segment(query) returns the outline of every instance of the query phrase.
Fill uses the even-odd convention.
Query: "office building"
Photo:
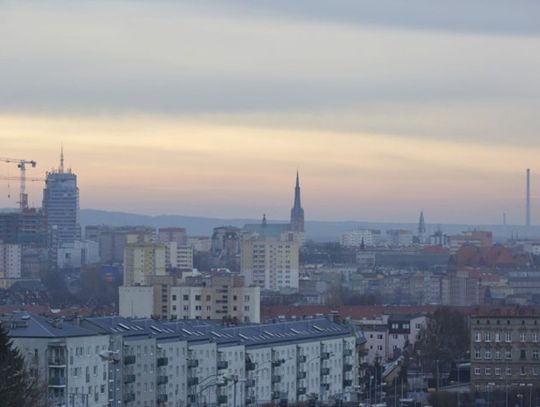
[[[70,169],[64,170],[64,158],[62,152],[59,168],[47,173],[43,195],[43,209],[47,222],[47,226],[49,233],[54,235],[56,241],[59,246],[65,243],[72,243],[81,237],[79,222],[79,190],[77,186],[77,177]]]

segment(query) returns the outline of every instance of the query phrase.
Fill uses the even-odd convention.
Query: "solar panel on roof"
[[[316,325],[313,325],[313,328],[318,331],[320,332],[324,332],[324,329],[323,329]]]
[[[242,334],[237,335],[243,339],[248,340],[249,340],[249,337],[246,336]]]
[[[194,334],[186,329],[183,328],[180,330],[188,335],[191,335]]]
[[[159,328],[153,325],[150,327],[150,328],[155,331],[160,332],[158,333],[162,333],[162,330]]]
[[[118,326],[124,329],[129,331],[130,329],[131,328],[126,325],[121,323],[118,323]]]

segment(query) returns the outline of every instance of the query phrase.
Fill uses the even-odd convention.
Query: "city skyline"
[[[149,214],[177,214],[232,218],[236,217],[288,219],[292,175],[299,167],[303,180],[305,204],[309,220],[413,221],[424,208],[428,222],[501,224],[505,212],[508,223],[522,224],[525,216],[523,171],[529,166],[532,171],[532,224],[538,204],[535,161],[540,152],[536,115],[540,82],[539,31],[529,17],[540,6],[527,0],[521,9],[506,1],[493,2],[487,17],[483,8],[465,1],[452,2],[443,13],[435,6],[416,0],[405,8],[385,3],[340,1],[339,7],[327,7],[322,1],[258,4],[237,0],[225,7],[217,2],[126,2],[79,4],[51,0],[47,5],[10,2],[2,3],[0,85],[8,97],[0,98],[0,141],[5,155],[38,160],[37,175],[56,165],[60,143],[65,142],[67,160],[80,176],[81,207]],[[1,182],[0,207],[16,206],[7,199],[7,182]],[[28,186],[33,204],[40,202],[36,182]],[[15,170],[2,166],[0,175],[15,174]]]

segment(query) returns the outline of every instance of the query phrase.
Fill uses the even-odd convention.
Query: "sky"
[[[38,178],[57,164],[61,143],[65,146],[66,162],[77,173],[81,194],[81,207],[151,214],[179,214],[230,218],[241,217],[287,219],[292,202],[295,172],[299,169],[306,220],[416,221],[422,209],[428,223],[501,223],[504,211],[510,224],[524,222],[525,168],[532,168],[533,218],[540,220],[539,132],[540,88],[540,1],[462,0],[451,1],[398,0],[303,0],[93,1],[0,1],[0,156],[37,160],[38,166],[27,174]],[[0,207],[15,206],[17,183],[0,180]],[[42,182],[29,182],[30,202],[40,206]],[[0,162],[0,177],[17,175],[16,166]]]

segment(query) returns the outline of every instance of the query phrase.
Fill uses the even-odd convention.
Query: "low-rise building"
[[[512,315],[476,315],[470,317],[471,341],[470,351],[471,357],[471,390],[486,391],[506,389],[513,386],[532,386],[536,387],[540,385],[540,315],[516,313]]]

